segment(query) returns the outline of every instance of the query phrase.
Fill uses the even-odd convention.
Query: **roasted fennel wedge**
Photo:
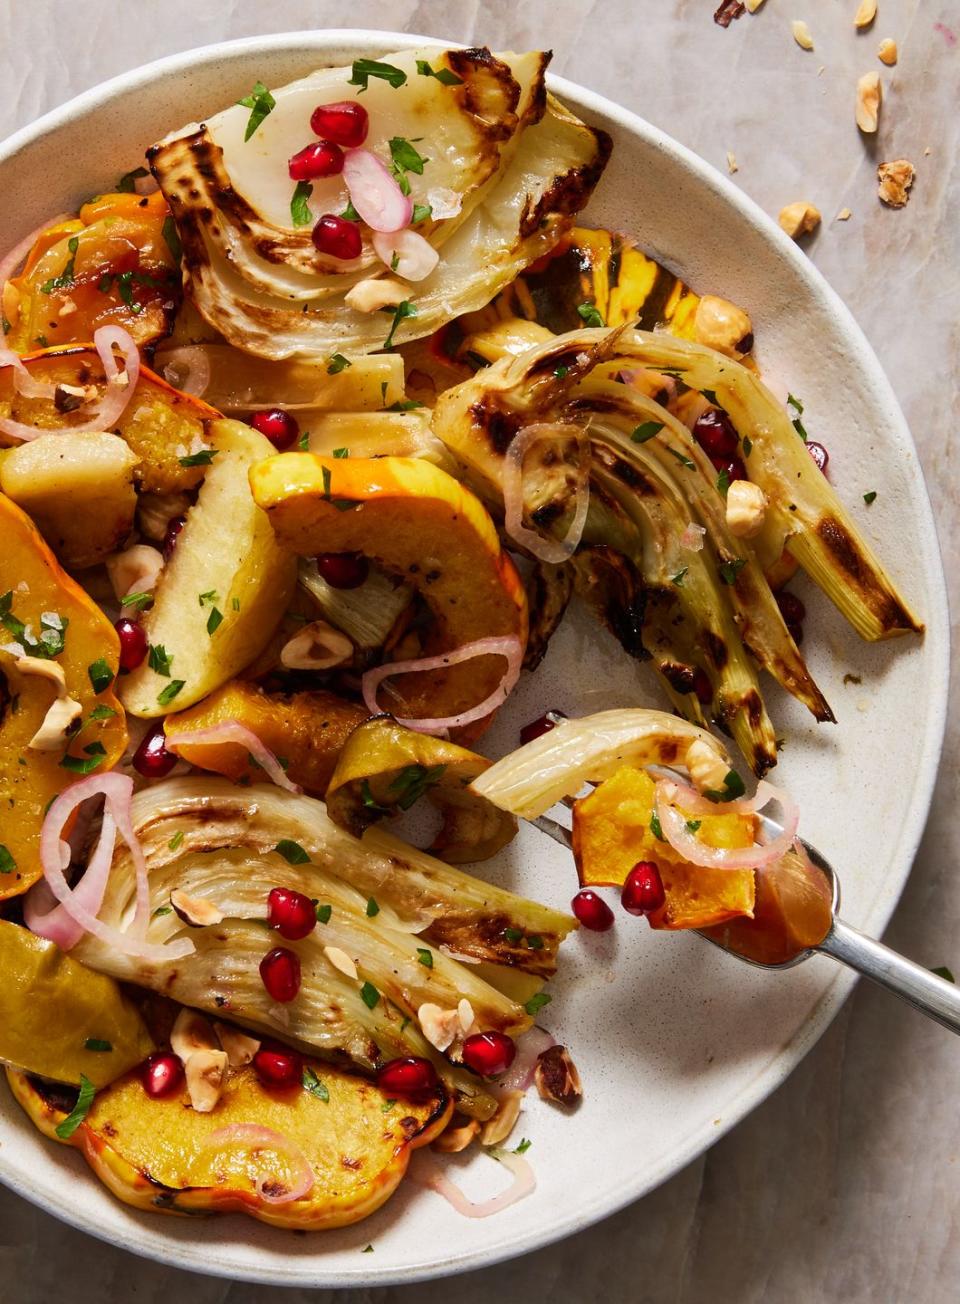
[[[214,925],[188,929],[195,953],[169,964],[149,964],[124,956],[87,935],[73,953],[91,968],[160,991],[182,1002],[333,1057],[346,1057],[367,1070],[396,1056],[431,1056],[466,1113],[490,1114],[495,1103],[472,1076],[438,1055],[419,1029],[418,1011],[424,1003],[451,1009],[468,1000],[479,1028],[519,1035],[533,1024],[524,1007],[492,984],[497,968],[485,967],[485,978],[455,956],[512,967],[541,980],[555,971],[558,944],[575,925],[574,919],[475,879],[375,829],[362,842],[332,823],[321,802],[260,785],[242,788],[208,777],[172,779],[141,791],[133,800],[133,822],[148,864],[151,917],[147,940],[163,943],[186,929],[171,903],[171,891],[211,903],[224,918]],[[278,1007],[267,994],[257,968],[276,937],[265,928],[268,892],[276,885],[291,887],[318,901],[320,924],[306,939],[290,944],[299,955],[303,980],[295,1001]],[[128,853],[116,851],[100,919],[119,927],[128,920],[135,894],[134,868]]]

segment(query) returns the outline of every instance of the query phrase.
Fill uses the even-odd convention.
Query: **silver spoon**
[[[700,934],[706,940],[745,963],[769,970],[789,969],[808,959],[817,952],[831,956],[909,1003],[921,1012],[956,1033],[960,1033],[960,988],[908,959],[843,921],[837,914],[840,897],[839,879],[832,866],[817,849],[800,839],[814,865],[825,875],[832,888],[832,922],[829,932],[816,947],[802,951],[787,961],[775,964],[753,960],[725,946],[718,939]],[[572,849],[571,832],[561,823],[546,815],[529,821],[568,849]],[[782,826],[761,815],[767,837],[769,841],[782,832]]]

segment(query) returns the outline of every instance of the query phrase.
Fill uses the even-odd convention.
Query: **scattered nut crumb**
[[[844,685],[853,684],[858,685],[862,685],[862,678],[859,676],[849,672],[844,674],[843,679]]]
[[[925,147],[923,152],[924,156],[928,156],[933,152],[930,146]]]
[[[740,18],[745,10],[743,0],[722,0],[714,14],[714,22],[723,28],[727,28],[733,20]]]
[[[877,10],[877,0],[861,0],[854,18],[854,23],[857,29],[863,30],[870,26],[876,16]]]
[[[738,166],[735,154],[731,151],[727,151],[726,156],[728,171],[731,175],[738,171]]]
[[[802,49],[809,51],[814,50],[814,42],[808,26],[806,22],[802,20],[794,20],[791,25],[792,34],[795,41]]]
[[[879,114],[882,98],[882,87],[879,74],[875,72],[868,72],[859,78],[857,85],[856,112],[856,122],[859,129],[865,133],[873,133],[877,131]]]
[[[765,0],[745,0],[746,8],[751,14],[756,12],[761,7]]]
[[[799,201],[784,207],[779,213],[778,220],[781,227],[788,235],[795,239],[814,230],[820,224],[822,215],[816,207],[808,202]]]
[[[844,207],[837,215],[837,221],[846,221],[850,219],[852,215],[851,209]]]
[[[909,192],[915,181],[915,168],[907,159],[900,159],[889,163],[885,162],[878,165],[877,174],[879,182],[878,191],[879,197],[883,203],[890,207],[903,208],[909,200]]]
[[[896,43],[893,39],[887,38],[882,40],[878,48],[877,55],[881,62],[888,66],[892,66],[896,64],[898,59],[898,48]]]

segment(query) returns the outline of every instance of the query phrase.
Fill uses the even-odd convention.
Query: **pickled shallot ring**
[[[131,822],[132,778],[114,772],[90,776],[68,787],[51,804],[41,828],[40,855],[46,883],[67,914],[88,933],[123,954],[149,962],[163,962],[190,954],[195,950],[188,938],[162,945],[145,943],[141,935],[149,914],[148,882],[145,861]],[[65,877],[63,829],[73,812],[86,800],[97,795],[105,796],[109,815],[129,847],[135,868],[137,903],[133,926],[127,933],[101,922],[79,894],[70,887]],[[102,872],[99,861],[100,845],[95,856],[98,872]]]
[[[444,1197],[463,1216],[471,1218],[484,1218],[499,1212],[532,1193],[537,1185],[532,1168],[525,1158],[511,1151],[498,1150],[493,1153],[495,1158],[513,1174],[514,1180],[508,1188],[496,1196],[481,1202],[471,1202],[456,1184],[451,1181],[439,1167],[435,1167],[420,1182]]]
[[[582,427],[560,423],[537,423],[526,427],[511,442],[507,449],[503,466],[503,491],[506,533],[517,543],[524,547],[541,561],[548,563],[563,563],[573,555],[582,537],[589,507],[590,445]],[[523,525],[523,463],[526,452],[533,444],[542,440],[572,437],[578,440],[580,457],[575,484],[575,511],[569,530],[563,541],[549,539]]]
[[[131,335],[122,327],[110,325],[99,327],[94,334],[94,343],[103,365],[107,384],[104,393],[88,410],[92,414],[84,423],[59,428],[64,432],[72,434],[109,430],[113,428],[131,400],[139,376],[140,366],[139,351]],[[25,442],[54,432],[5,418],[0,420],[0,432]],[[114,344],[120,348],[125,364],[125,372],[120,372],[113,350]]]
[[[57,902],[45,880],[41,879],[25,894],[23,906],[25,924],[32,932],[53,942],[64,951],[71,949],[84,935],[85,929],[69,912],[66,906]],[[116,840],[116,825],[109,811],[104,810],[100,834],[96,847],[74,892],[75,899],[96,915],[102,905]]]
[[[533,1026],[516,1041],[517,1051],[516,1056],[506,1072],[497,1078],[495,1090],[498,1094],[503,1091],[512,1090],[527,1091],[534,1081],[534,1074],[539,1056],[557,1043],[551,1034],[542,1028]]]
[[[246,749],[254,763],[262,769],[274,784],[292,793],[299,793],[303,790],[289,779],[274,753],[269,750],[253,731],[236,721],[225,721],[193,732],[188,730],[166,735],[166,746],[176,753],[179,747],[211,745],[227,742],[237,743]]]
[[[207,390],[211,377],[211,365],[208,352],[202,344],[182,346],[168,350],[163,355],[163,374],[165,379],[178,390],[200,398]]]
[[[655,790],[655,805],[663,835],[674,850],[688,862],[697,866],[728,870],[761,869],[777,862],[790,848],[796,838],[799,821],[799,809],[788,794],[764,782],[758,785],[758,791],[750,807],[755,810],[775,800],[780,804],[783,814],[783,830],[766,845],[730,849],[711,847],[698,840],[688,826],[687,818],[691,813],[716,814],[732,810],[738,803],[714,803],[702,798],[691,788],[666,780],[658,780]]]
[[[0,369],[10,366],[14,368],[13,377],[13,384],[16,392],[27,398],[53,398],[58,387],[54,384],[35,380],[23,362],[19,354],[5,347],[0,347]]]
[[[413,210],[412,198],[404,195],[399,185],[386,166],[369,149],[357,148],[345,152],[343,175],[353,207],[362,219],[373,231],[389,233],[396,232],[409,225]]]
[[[434,733],[440,730],[457,728],[484,718],[502,705],[518,681],[522,664],[523,650],[520,639],[515,635],[479,639],[437,656],[385,664],[368,671],[362,677],[362,690],[364,702],[371,715],[382,713],[383,709],[377,702],[377,691],[382,681],[393,676],[439,669],[485,655],[500,655],[507,659],[507,667],[499,684],[483,702],[455,716],[432,719],[417,719],[396,717],[398,723],[408,728],[428,733]]]
[[[315,1181],[314,1172],[304,1152],[294,1141],[273,1129],[263,1125],[248,1123],[235,1123],[216,1130],[208,1138],[199,1152],[201,1156],[209,1150],[227,1145],[238,1144],[254,1150],[269,1149],[295,1163],[300,1170],[295,1181],[288,1188],[276,1177],[256,1177],[255,1188],[257,1195],[268,1203],[277,1205],[291,1203],[308,1195],[313,1188]]]
[[[440,254],[419,232],[406,228],[398,232],[375,232],[372,238],[373,247],[381,261],[398,276],[409,281],[419,281],[425,279],[437,266]]]

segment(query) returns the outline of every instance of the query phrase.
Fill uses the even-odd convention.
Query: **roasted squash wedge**
[[[180,459],[195,453],[205,442],[206,423],[220,414],[198,399],[174,389],[147,367],[142,366],[134,394],[113,429],[125,440],[138,460],[133,474],[140,490],[164,494],[195,489],[204,476],[204,465],[183,466]],[[78,387],[104,385],[104,372],[97,351],[88,346],[75,346],[60,350],[49,350],[25,357],[25,364],[33,377],[48,383]],[[0,369],[0,415],[46,430],[67,432],[85,418],[81,408],[75,413],[59,410],[53,398],[27,398],[14,390],[12,368]],[[0,432],[0,444],[12,442]]]
[[[215,1110],[202,1114],[189,1107],[186,1094],[157,1100],[147,1097],[137,1074],[129,1074],[96,1096],[88,1113],[66,1142],[79,1150],[100,1179],[121,1200],[140,1209],[184,1214],[241,1212],[278,1227],[318,1230],[348,1225],[369,1216],[387,1200],[404,1176],[412,1151],[430,1143],[445,1127],[453,1107],[442,1088],[425,1101],[391,1100],[372,1083],[314,1061],[306,1065],[316,1089],[262,1087],[252,1067],[231,1070]],[[15,1098],[38,1128],[52,1140],[72,1105],[64,1091],[12,1070],[7,1075]],[[313,1175],[312,1190],[288,1203],[277,1199],[292,1187],[305,1160]],[[283,1148],[271,1149],[265,1128],[280,1136]],[[294,1146],[302,1157],[287,1153]]]
[[[9,640],[0,648],[0,803],[4,812],[0,872],[0,899],[22,893],[42,874],[39,856],[40,830],[49,801],[80,774],[112,767],[123,753],[127,739],[124,714],[111,688],[118,669],[119,645],[114,627],[78,584],[64,572],[28,517],[8,498],[0,494],[0,536],[4,541],[0,562],[0,618]],[[62,668],[66,693],[82,710],[80,730],[53,751],[30,747],[58,694],[57,686],[32,663],[39,650],[41,667],[45,660]]]
[[[754,911],[754,871],[705,868],[688,864],[654,830],[654,782],[645,771],[625,766],[574,805],[573,848],[583,886],[622,885],[633,866],[644,859],[658,864],[667,897],[663,906],[648,917],[652,928],[665,929],[703,928]],[[722,813],[702,817],[695,836],[707,845],[729,849],[753,845],[756,819],[748,815]]]
[[[388,457],[368,459],[336,459],[309,453],[285,453],[254,466],[249,476],[255,500],[267,512],[280,543],[302,555],[359,551],[416,588],[434,618],[422,641],[422,656],[443,654],[482,637],[515,635],[525,647],[528,625],[525,592],[512,561],[501,548],[496,528],[480,501],[446,472],[419,459]],[[460,664],[403,676],[392,684],[393,711],[400,718],[436,718],[456,715],[482,702],[493,692],[505,673],[502,657],[482,656]]]
[[[98,1088],[106,1085],[143,1060],[155,1047],[141,1015],[113,979],[93,971],[64,953],[55,944],[12,922],[0,920],[0,1062],[60,1082],[79,1086],[82,1075]]]
[[[108,324],[123,326],[141,347],[167,332],[180,297],[178,244],[166,203],[160,194],[113,193],[100,196],[81,207],[79,217],[56,225],[39,236],[20,276],[10,281],[4,295],[3,312],[12,325],[7,344],[22,354],[34,348],[91,340],[96,327]]]
[[[310,794],[323,797],[343,745],[354,729],[369,717],[362,707],[324,691],[278,694],[268,693],[253,683],[234,679],[194,706],[166,717],[164,724],[167,735],[182,735],[206,729],[226,721],[236,721],[252,731],[268,749],[285,760],[288,777]],[[179,742],[176,753],[193,766],[223,774],[235,782],[262,779],[245,747],[236,742]]]

